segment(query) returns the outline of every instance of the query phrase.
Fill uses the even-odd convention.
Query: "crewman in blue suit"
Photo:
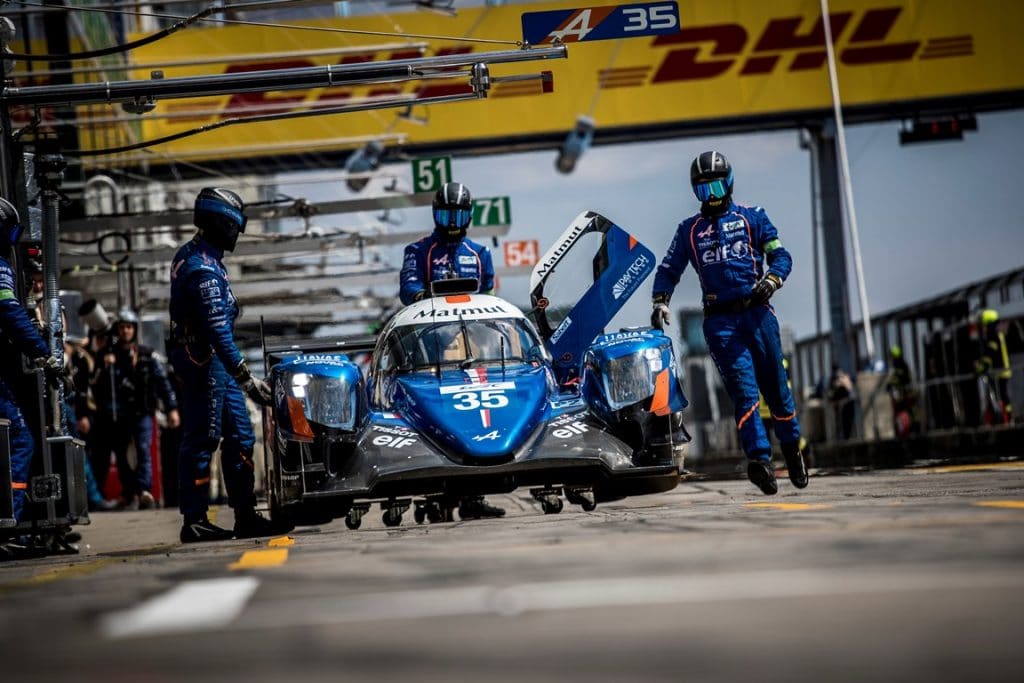
[[[30,466],[35,446],[33,435],[16,400],[11,386],[16,380],[15,373],[20,371],[20,354],[24,354],[45,371],[50,382],[55,381],[62,375],[62,364],[52,355],[46,342],[17,297],[16,274],[10,262],[11,249],[17,243],[22,231],[18,212],[9,201],[0,197],[0,335],[3,339],[0,368],[0,417],[10,421],[9,430],[14,519],[19,520],[26,501]],[[0,558],[5,556],[4,550],[0,547]]]
[[[429,282],[452,278],[475,278],[478,282],[478,293],[492,294],[494,286],[494,266],[489,248],[467,239],[466,235],[472,219],[473,204],[470,190],[462,183],[450,182],[443,185],[436,193],[432,203],[434,229],[431,234],[406,246],[400,276],[400,298],[403,304],[410,304],[429,296]],[[460,518],[467,519],[504,516],[505,511],[486,502],[482,496],[464,497],[459,504]]]
[[[767,495],[778,493],[770,446],[764,424],[758,415],[759,389],[767,402],[793,485],[803,489],[809,482],[800,442],[800,429],[783,359],[778,321],[768,300],[782,286],[792,267],[792,257],[782,245],[776,229],[762,208],[739,206],[732,201],[734,182],[732,166],[723,154],[711,150],[698,156],[691,165],[691,184],[702,210],[681,222],[654,279],[652,325],[660,328],[669,323],[668,301],[688,263],[694,265],[703,289],[704,331],[708,346],[733,402],[741,443],[748,460],[748,478]]]
[[[291,530],[291,525],[267,520],[255,511],[253,448],[255,439],[244,396],[263,406],[271,403],[271,390],[264,381],[252,375],[234,341],[234,324],[239,312],[222,259],[225,252],[232,252],[246,224],[243,201],[234,192],[219,188],[203,188],[194,204],[194,223],[199,229],[196,237],[181,247],[172,261],[170,310],[171,328],[170,360],[184,387],[180,402],[184,435],[179,456],[180,510],[184,518],[180,538],[183,543],[276,535]],[[220,445],[221,463],[235,520],[233,532],[212,524],[207,517],[211,457]]]
[[[470,192],[466,186],[457,182],[450,182],[443,185],[436,193],[432,205],[435,228],[431,234],[405,247],[402,269],[400,273],[400,298],[403,304],[408,305],[429,295],[429,282],[451,278],[476,278],[479,283],[478,292],[488,294],[494,291],[494,268],[491,254],[488,248],[465,237],[472,218],[472,200]]]

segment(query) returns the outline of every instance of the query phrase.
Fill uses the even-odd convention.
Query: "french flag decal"
[[[483,427],[487,428],[491,426],[490,409],[481,409],[480,414],[482,425]]]
[[[487,372],[486,368],[473,368],[465,371],[466,374],[471,384],[482,384],[487,383]]]

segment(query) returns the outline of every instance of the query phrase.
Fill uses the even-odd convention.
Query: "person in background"
[[[827,392],[827,397],[833,408],[838,440],[848,440],[853,435],[856,408],[854,399],[855,395],[854,385],[849,375],[837,364],[833,364]]]
[[[670,322],[669,300],[688,263],[696,270],[703,290],[704,333],[711,354],[734,405],[736,421],[742,447],[748,459],[747,476],[765,495],[773,495],[779,491],[772,463],[772,449],[762,420],[756,415],[760,393],[764,395],[792,484],[799,489],[809,485],[795,405],[783,359],[778,321],[768,301],[783,284],[792,267],[792,257],[782,245],[776,229],[762,208],[736,205],[732,198],[734,186],[733,167],[722,153],[711,151],[700,154],[690,166],[691,188],[701,204],[699,213],[681,221],[656,274],[652,295],[652,326],[661,329]]]
[[[1009,383],[1012,377],[1012,368],[1010,363],[1006,337],[1004,331],[1000,329],[998,312],[992,309],[986,309],[980,313],[978,334],[980,346],[978,359],[975,364],[975,371],[982,382],[987,385],[984,395],[983,408],[986,423],[1008,424],[1012,422],[1013,411],[1009,393]]]
[[[403,304],[408,305],[430,296],[430,282],[451,278],[472,278],[478,281],[477,293],[491,294],[494,287],[494,270],[492,257],[488,248],[467,238],[467,232],[472,219],[473,207],[471,193],[463,183],[450,182],[443,185],[436,193],[432,203],[434,228],[431,234],[406,246],[400,276],[400,299]],[[472,519],[503,516],[506,510],[490,504],[482,496],[466,497],[460,501],[459,510],[461,519]]]
[[[152,493],[152,449],[155,414],[159,405],[163,405],[169,426],[176,427],[180,421],[175,394],[169,383],[162,362],[149,347],[139,344],[139,322],[136,314],[129,310],[121,310],[114,324],[114,337],[103,351],[91,384],[96,406],[90,431],[94,430],[93,445],[97,452],[103,454],[113,451],[121,485],[123,506],[128,509],[151,509],[157,505]],[[137,461],[133,469],[128,457],[129,446],[134,442]]]
[[[27,499],[28,477],[35,448],[35,440],[10,385],[18,379],[16,373],[20,373],[21,354],[27,356],[37,367],[42,368],[51,383],[62,381],[62,369],[60,361],[50,353],[49,347],[23,306],[17,295],[17,276],[10,262],[11,252],[22,232],[19,215],[15,207],[7,199],[0,198],[0,334],[0,417],[9,421],[9,437],[12,497],[14,518],[19,521]],[[0,546],[0,559],[8,559],[13,555],[8,548]]]
[[[179,539],[184,543],[277,535],[292,530],[292,524],[267,519],[256,512],[254,464],[252,459],[255,437],[245,400],[247,396],[262,407],[271,404],[272,397],[269,385],[252,374],[234,340],[234,326],[239,310],[222,260],[226,252],[232,252],[247,223],[242,200],[235,192],[220,188],[203,188],[194,203],[194,221],[199,233],[179,249],[171,264],[170,324],[169,354],[172,365],[182,382],[183,432],[179,463],[179,507],[184,519]],[[215,526],[208,518],[210,467],[213,454],[219,447],[229,501],[235,516],[234,531]]]
[[[892,404],[893,415],[896,434],[901,438],[908,437],[914,425],[913,410],[916,401],[916,393],[913,386],[911,371],[903,356],[902,349],[899,345],[891,345],[889,355],[890,369],[887,388]]]

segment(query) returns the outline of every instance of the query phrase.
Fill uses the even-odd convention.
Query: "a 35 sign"
[[[536,45],[557,42],[565,43],[626,38],[673,33],[679,30],[680,24],[677,2],[661,2],[616,5],[523,13],[521,21],[524,42]]]

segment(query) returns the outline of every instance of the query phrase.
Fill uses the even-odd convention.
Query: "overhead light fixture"
[[[377,141],[370,141],[361,148],[355,151],[349,156],[344,165],[344,169],[349,175],[345,182],[348,188],[353,192],[357,193],[362,191],[371,179],[367,175],[379,168],[384,148],[383,144]]]
[[[595,122],[590,116],[580,115],[577,119],[575,126],[569,133],[561,147],[555,164],[558,171],[565,174],[572,173],[580,157],[589,147],[592,142],[596,126]]]

